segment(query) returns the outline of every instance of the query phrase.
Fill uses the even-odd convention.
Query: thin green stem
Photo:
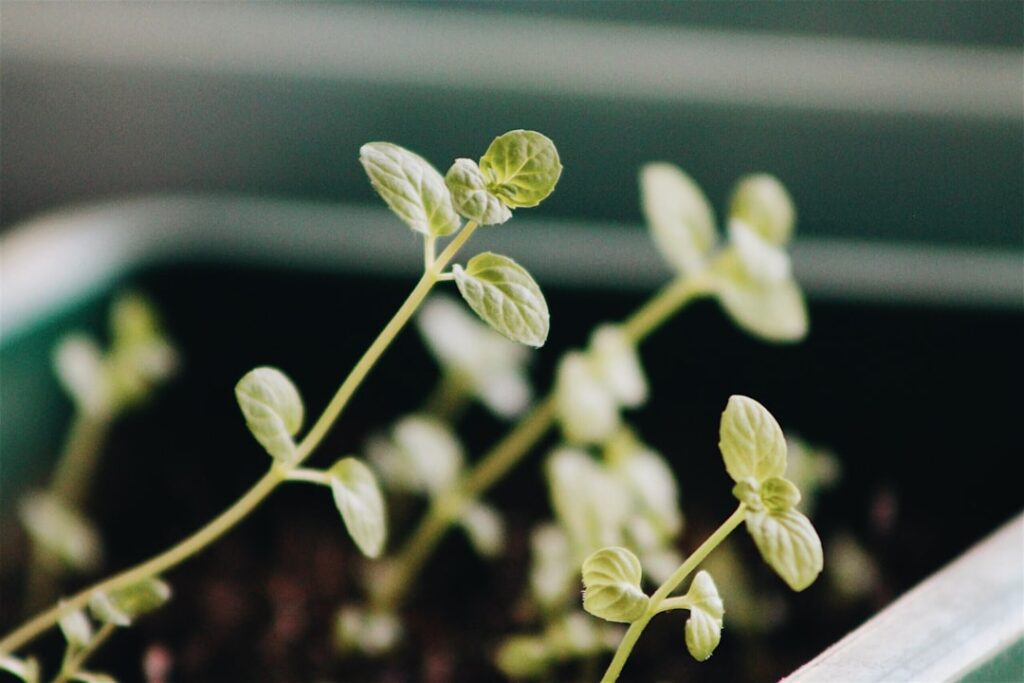
[[[710,291],[707,279],[702,273],[691,276],[679,276],[667,285],[622,323],[622,328],[627,337],[638,344],[655,331],[689,301]]]
[[[105,623],[87,644],[70,657],[66,658],[61,667],[59,674],[54,678],[52,683],[65,683],[79,673],[86,662],[114,633],[116,626],[111,623]]]
[[[432,505],[394,559],[388,578],[373,596],[374,606],[394,610],[402,601],[413,583],[413,579],[432,552],[451,523],[451,510],[478,498],[520,462],[554,423],[556,415],[554,395],[550,393],[528,414],[489,452],[477,463],[456,487],[440,495],[437,504]],[[670,317],[694,298],[708,292],[707,285],[702,277],[680,276],[665,287],[622,323],[625,333],[636,344],[655,331]]]
[[[689,609],[692,607],[692,602],[687,596],[679,596],[672,598],[667,598],[660,603],[657,609],[657,613],[661,613],[674,610]]]
[[[69,599],[34,617],[0,640],[0,654],[12,653],[57,622],[62,615],[85,605],[94,592],[115,590],[133,585],[146,578],[159,575],[198,553],[240,522],[286,479],[285,473],[275,465],[255,485],[230,507],[201,529],[178,544],[148,560],[81,591]],[[477,228],[476,222],[469,222],[426,271],[406,300],[350,372],[328,405],[298,446],[294,467],[298,467],[319,445],[376,362],[408,321],[434,285],[438,275]]]
[[[746,506],[741,503],[729,518],[690,555],[683,563],[652,595],[645,613],[641,618],[633,622],[620,643],[612,660],[602,679],[602,683],[614,683],[618,678],[632,650],[649,621],[660,611],[661,604],[706,557],[715,548],[744,521]]]
[[[295,468],[286,471],[286,480],[296,482],[304,482],[319,485],[330,486],[330,478],[328,474],[321,470],[305,468]]]
[[[420,412],[428,414],[442,421],[453,422],[457,420],[470,402],[471,397],[469,383],[458,373],[445,371],[442,376],[420,408]]]

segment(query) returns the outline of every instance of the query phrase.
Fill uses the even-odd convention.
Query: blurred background
[[[567,171],[557,193],[538,214],[640,225],[634,180],[639,164],[657,158],[677,162],[696,178],[719,207],[738,174],[767,169],[784,179],[801,209],[801,235],[1018,249],[1022,240],[1022,25],[1020,2],[725,2],[358,2],[321,4],[4,2],[2,25],[2,224],[9,225],[38,211],[76,202],[152,192],[227,192],[369,203],[375,199],[357,164],[358,146],[369,139],[395,140],[437,161],[467,155],[499,132],[515,127],[540,129],[558,142]]]
[[[361,143],[384,139],[409,147],[443,168],[456,156],[478,157],[494,136],[512,128],[537,129],[556,141],[565,169],[556,192],[539,207],[514,218],[519,230],[481,231],[480,246],[516,255],[543,284],[555,321],[549,343],[533,364],[538,393],[546,391],[559,351],[583,344],[593,324],[626,315],[669,275],[644,234],[635,174],[644,162],[671,160],[694,177],[720,212],[737,177],[761,170],[777,175],[793,193],[800,218],[792,262],[810,303],[811,335],[799,344],[777,348],[743,335],[712,302],[699,302],[643,348],[652,383],[652,407],[636,414],[636,427],[682,471],[687,549],[729,512],[714,430],[728,394],[741,392],[763,399],[784,426],[836,456],[843,474],[814,514],[824,539],[854,538],[877,576],[861,595],[844,601],[832,577],[787,602],[788,622],[767,636],[728,638],[708,665],[691,665],[670,625],[651,636],[652,677],[769,680],[791,671],[1020,510],[1019,484],[1006,463],[1020,448],[1020,387],[1024,364],[1024,13],[1019,2],[341,2],[333,3],[9,2],[0,3],[0,230],[8,232],[2,245],[0,507],[9,510],[22,487],[45,481],[71,407],[52,376],[51,350],[67,329],[84,329],[103,338],[108,306],[118,286],[129,285],[149,293],[183,359],[181,372],[153,404],[130,416],[112,433],[98,484],[117,496],[96,495],[90,509],[108,541],[110,566],[124,566],[194,530],[264,471],[230,397],[235,380],[254,365],[272,362],[288,369],[312,407],[326,402],[339,377],[401,300],[421,260],[417,244],[376,198],[357,160]],[[353,593],[352,563],[330,502],[284,490],[277,502],[174,578],[176,601],[107,655],[111,670],[136,680],[139,651],[168,646],[186,680],[305,680],[349,670],[329,653],[333,610]],[[449,541],[423,581],[434,590],[418,603],[413,644],[397,661],[424,679],[433,664],[414,649],[418,643],[488,680],[490,645],[524,623],[486,608],[495,591],[518,592],[527,559],[525,528],[549,513],[544,497],[521,494],[544,489],[536,467],[527,465],[493,494],[513,527],[508,563],[480,563],[459,538]],[[437,371],[414,334],[405,334],[354,403],[324,451],[358,452],[366,435],[419,404]],[[295,589],[316,586],[304,624],[287,638],[269,629]],[[7,514],[0,522],[5,551],[0,588],[19,591],[17,530]],[[505,428],[476,409],[462,434],[471,453],[483,452]],[[480,625],[480,633],[445,627],[452,594],[464,623]],[[37,218],[46,240],[27,239],[9,228]],[[779,592],[751,552],[759,589]],[[0,629],[17,621],[16,605],[0,609]],[[328,557],[321,566],[305,563],[309,547]],[[382,681],[403,675],[366,665]]]

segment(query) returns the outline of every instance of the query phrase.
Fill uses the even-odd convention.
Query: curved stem
[[[393,610],[401,603],[412,584],[412,579],[419,571],[451,523],[453,509],[479,497],[518,464],[554,423],[556,415],[554,393],[546,396],[489,452],[477,463],[457,486],[441,495],[437,503],[431,506],[393,561],[393,568],[383,586],[372,598],[377,608]],[[694,298],[708,292],[708,285],[703,277],[680,276],[667,285],[622,323],[623,330],[634,343],[639,343],[655,331],[670,317]]]
[[[715,548],[734,530],[744,521],[746,506],[741,503],[728,519],[691,554],[683,563],[656,591],[651,597],[647,610],[641,618],[631,624],[619,645],[613,658],[602,679],[602,683],[614,683],[618,678],[632,650],[649,621],[658,613],[663,602],[707,556]]]
[[[79,673],[90,656],[96,652],[114,633],[116,626],[111,623],[105,623],[87,645],[83,647],[65,661],[62,666],[59,675],[54,678],[52,683],[65,683]]]
[[[0,654],[12,653],[57,622],[62,615],[85,605],[94,592],[117,590],[134,584],[146,578],[159,575],[201,551],[241,521],[286,479],[286,472],[275,466],[230,507],[201,529],[171,548],[140,564],[81,591],[71,598],[34,617],[0,640]],[[373,366],[410,318],[437,280],[437,276],[477,228],[476,222],[469,222],[427,270],[399,309],[352,369],[328,405],[298,446],[294,467],[298,467],[318,446]]]

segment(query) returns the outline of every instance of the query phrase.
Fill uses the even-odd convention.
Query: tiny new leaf
[[[710,574],[702,570],[696,575],[686,596],[690,604],[690,615],[685,625],[685,638],[687,647],[691,655],[698,661],[704,661],[708,659],[720,642],[724,611],[723,603],[716,586]]]
[[[692,273],[702,268],[717,240],[713,210],[704,194],[693,180],[676,166],[668,163],[651,163],[643,167],[640,176],[641,200],[643,211],[658,249],[668,263],[681,273]]]
[[[585,589],[583,601],[584,609],[591,614],[608,621],[630,623],[640,618],[648,608],[649,598],[640,587],[641,577],[641,566],[637,557],[628,549],[620,547],[608,547],[597,551],[589,556],[582,565],[582,576]]]
[[[523,130],[514,130],[495,138],[480,161],[479,167],[487,181],[487,190],[500,198],[505,205],[511,208],[536,206],[553,191],[562,171],[562,167],[557,150],[550,139],[538,132]]]
[[[751,477],[759,483],[769,478],[783,476],[786,465],[786,442],[780,427],[775,419],[764,406],[749,397],[732,395],[721,418],[719,446],[729,475],[738,483]]]
[[[640,406],[647,400],[648,386],[636,347],[618,325],[602,325],[595,330],[590,341],[590,354],[596,373],[614,396],[620,405],[631,408]]]
[[[778,264],[761,264],[760,272],[753,273],[733,244],[716,263],[714,283],[714,289],[720,303],[736,324],[751,334],[771,342],[791,342],[799,340],[806,336],[809,326],[806,306],[801,290],[792,276],[773,281],[759,280],[757,276],[764,276],[779,268]]]
[[[555,395],[556,409],[565,438],[572,443],[601,443],[613,435],[621,422],[616,399],[598,375],[594,372],[594,368],[585,354],[571,350],[563,356],[556,371]]]
[[[815,529],[806,516],[793,508],[782,512],[747,512],[746,525],[763,558],[794,591],[801,591],[812,583],[823,569],[823,554],[821,542]]]
[[[469,159],[457,159],[445,176],[445,181],[451,193],[454,204],[459,214],[482,225],[502,224],[511,218],[512,213],[499,197],[493,194],[487,189],[485,177],[475,162]]]
[[[378,558],[383,548],[386,537],[386,518],[383,498],[375,477],[371,470],[356,458],[349,457],[339,460],[329,471],[330,485],[335,503],[350,535],[362,553],[371,558]]]
[[[111,591],[99,591],[92,594],[89,604],[89,610],[97,620],[119,626],[129,626],[135,618],[149,612],[156,610],[170,599],[171,592],[170,585],[155,577],[149,577],[129,586]]]
[[[527,271],[510,258],[490,252],[484,252],[470,259],[465,269],[458,265],[452,266],[456,284],[462,296],[477,315],[497,331],[509,339],[534,347],[541,347],[546,340],[549,329],[549,314],[546,302],[540,289]]]
[[[773,176],[765,174],[756,174],[741,179],[736,186],[730,202],[730,217],[743,221],[759,233],[761,237],[776,245],[782,245],[789,241],[793,232],[795,221],[795,208],[791,197],[780,181]]]
[[[451,195],[443,177],[431,164],[417,154],[396,145],[384,142],[374,142],[363,145],[360,150],[360,160],[374,188],[396,215],[412,229],[423,234],[441,237],[452,234],[460,228],[461,222],[452,202]]]
[[[273,367],[259,367],[247,373],[235,386],[236,398],[252,434],[271,456],[284,463],[290,463],[295,456],[296,449],[293,437],[300,429],[303,421],[304,409],[302,400],[297,389],[285,374]]]
[[[79,609],[75,609],[62,616],[59,620],[59,626],[68,644],[75,648],[81,648],[87,646],[91,641],[93,637],[93,631],[92,626],[88,618],[83,611]]]

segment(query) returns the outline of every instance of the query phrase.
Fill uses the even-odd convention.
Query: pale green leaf
[[[387,487],[414,493],[434,496],[448,489],[459,475],[463,465],[463,448],[447,424],[427,415],[415,414],[399,419],[392,429],[390,438],[375,436],[369,439],[365,447],[368,459],[381,475]]]
[[[694,181],[677,167],[668,163],[650,163],[642,168],[640,176],[641,204],[654,240],[663,257],[676,269],[682,273],[692,273],[703,268],[717,241],[714,214],[706,197]]]
[[[624,453],[620,453],[610,461],[609,470],[624,482],[632,494],[636,508],[655,526],[658,537],[663,540],[675,537],[682,529],[682,514],[679,507],[679,493],[675,476],[665,460],[661,455],[636,441],[634,446]]]
[[[814,581],[823,568],[823,555],[821,542],[815,529],[806,516],[793,508],[783,512],[751,511],[746,514],[746,525],[764,559],[793,590],[802,591]]]
[[[696,575],[686,596],[690,606],[690,615],[685,626],[685,638],[687,647],[691,655],[698,661],[706,661],[720,643],[724,612],[723,603],[716,586],[710,574],[702,570]]]
[[[417,154],[396,145],[384,142],[374,142],[363,145],[360,150],[360,160],[374,188],[396,215],[412,229],[425,235],[440,236],[450,235],[460,228],[461,222],[455,210],[450,193],[441,174],[428,162]]]
[[[630,408],[640,406],[647,400],[648,390],[647,382],[636,347],[618,325],[601,325],[594,331],[590,341],[589,354],[596,374],[615,398],[620,405]]]
[[[572,559],[572,551],[568,537],[559,525],[549,523],[540,525],[533,530],[530,537],[531,553],[531,565],[529,579],[531,594],[541,607],[550,608],[562,603],[576,587],[575,564]]]
[[[738,274],[751,285],[771,286],[790,279],[792,275],[789,255],[783,248],[768,241],[755,232],[753,228],[738,219],[732,219],[729,224],[729,241],[738,259],[741,270]]]
[[[113,407],[113,400],[111,382],[107,375],[103,353],[94,340],[84,334],[70,334],[60,340],[54,351],[54,365],[58,379],[65,390],[74,402],[77,409],[87,415],[101,419],[109,415]]]
[[[91,623],[83,610],[77,609],[64,614],[59,620],[59,627],[69,645],[75,648],[80,648],[84,647],[90,643],[93,637],[93,631]]]
[[[557,368],[554,394],[557,415],[565,438],[572,443],[601,443],[613,436],[621,422],[616,399],[598,375],[588,357],[581,352],[571,351],[563,356]]]
[[[97,620],[121,626],[128,626],[137,617],[157,609],[167,602],[171,596],[170,585],[155,577],[149,577],[129,586],[115,590],[94,592],[90,598],[89,607],[91,613]]]
[[[583,562],[582,573],[584,588],[583,605],[585,610],[591,614],[608,621],[630,623],[641,617],[647,610],[649,598],[640,587],[641,577],[641,565],[636,556],[629,550],[621,547],[606,547],[592,554]]]
[[[574,552],[581,557],[603,546],[621,544],[623,526],[632,511],[628,492],[623,484],[584,451],[572,448],[558,448],[548,459],[545,470],[550,489],[552,506],[560,523],[567,533]]]
[[[794,507],[801,501],[801,494],[799,490],[792,482],[782,477],[773,477],[764,481],[761,485],[760,495],[765,508],[771,512],[782,512]]]
[[[293,437],[301,429],[304,413],[303,402],[296,387],[285,374],[273,367],[259,367],[247,373],[235,386],[235,395],[248,427],[253,435],[272,457],[284,463],[291,463],[297,453]]]
[[[478,502],[467,505],[462,511],[459,517],[458,522],[465,532],[476,552],[485,557],[491,558],[499,555],[505,544],[505,533],[503,520],[494,508]]]
[[[37,546],[70,568],[86,571],[95,570],[102,560],[103,552],[101,539],[92,522],[79,511],[69,507],[54,495],[35,491],[19,501],[18,510],[19,519],[29,536]]]
[[[487,189],[500,198],[505,205],[511,208],[536,206],[553,191],[562,171],[562,167],[557,150],[550,139],[536,131],[514,130],[495,138],[480,161],[479,167],[487,181]]]
[[[532,388],[527,376],[526,365],[530,357],[528,349],[503,337],[466,310],[464,305],[447,296],[433,295],[423,305],[417,317],[417,324],[425,342],[445,371],[466,384],[471,392],[489,409],[499,417],[512,418],[522,413],[530,403]]]
[[[356,458],[349,457],[339,460],[329,471],[330,484],[334,500],[350,535],[363,554],[372,558],[378,557],[383,549],[386,538],[386,516],[383,497],[372,471]]]
[[[372,609],[363,609],[349,605],[339,610],[335,624],[334,636],[336,646],[343,652],[355,650],[370,656],[379,656],[392,650],[400,641],[403,629],[401,621],[394,613]]]
[[[453,266],[453,272],[460,293],[477,315],[494,329],[509,339],[534,347],[541,347],[547,339],[549,328],[549,314],[546,302],[540,289],[527,271],[510,258],[489,252],[484,252],[470,259],[465,269],[457,265]]]
[[[738,219],[749,225],[768,241],[778,245],[785,244],[791,239],[796,219],[794,203],[788,192],[779,180],[773,176],[765,174],[756,174],[741,179],[734,190],[730,203],[730,218]]]
[[[732,395],[721,418],[719,446],[729,474],[737,483],[752,477],[758,484],[771,477],[779,477],[784,474],[786,465],[786,442],[780,427],[775,419],[764,406],[749,397]]]
[[[793,278],[789,277],[777,282],[760,282],[750,276],[735,250],[731,248],[725,251],[716,263],[713,287],[719,301],[725,310],[737,325],[753,335],[772,342],[789,342],[798,341],[805,337],[809,326],[806,305],[802,292]]]
[[[512,213],[500,198],[487,189],[487,182],[482,172],[475,162],[469,159],[457,159],[444,177],[450,191],[454,205],[459,214],[482,225],[491,225],[502,224],[511,218]]]
[[[0,671],[5,671],[18,678],[25,683],[38,683],[41,679],[41,674],[40,667],[37,660],[33,657],[22,659],[6,654],[0,654]]]
[[[546,640],[542,636],[518,635],[508,637],[499,647],[495,656],[495,663],[499,670],[506,676],[513,679],[522,679],[539,677],[545,673],[551,664],[551,657]]]

